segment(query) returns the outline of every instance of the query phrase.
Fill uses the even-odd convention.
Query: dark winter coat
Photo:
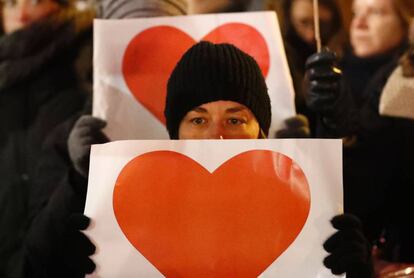
[[[73,168],[68,153],[66,142],[67,135],[80,115],[76,115],[55,129],[53,134],[47,144],[47,151],[40,160],[40,168],[38,176],[43,177],[31,195],[30,209],[34,212],[34,217],[26,236],[24,253],[25,259],[25,275],[29,278],[53,278],[58,276],[62,278],[76,278],[84,276],[79,258],[73,253],[75,249],[80,249],[84,248],[83,244],[76,244],[68,233],[67,226],[71,215],[75,213],[82,213],[85,204],[86,196],[87,180],[81,177]],[[182,15],[185,10],[185,1],[181,0],[167,1],[150,1],[144,4],[139,1],[104,1],[100,4],[101,18],[118,18],[169,15]],[[84,110],[79,114],[91,114],[91,105],[86,105]],[[54,173],[54,176],[46,180],[44,178],[48,176],[43,173]]]
[[[0,277],[4,278],[13,277],[21,277],[22,263],[22,245],[29,222],[28,197],[34,185],[34,180],[38,166],[38,160],[42,153],[41,149],[55,127],[69,119],[83,107],[87,93],[84,84],[85,78],[90,78],[89,71],[91,67],[87,67],[80,75],[79,66],[90,64],[90,60],[79,63],[79,58],[86,46],[90,45],[92,31],[91,26],[91,18],[86,21],[87,16],[81,18],[69,13],[63,13],[34,24],[27,28],[0,37],[0,174],[1,178],[0,191]]]
[[[284,43],[286,55],[290,70],[294,87],[295,93],[295,104],[296,112],[299,114],[305,115],[309,121],[312,133],[314,132],[315,120],[316,122],[315,115],[307,107],[305,103],[304,87],[305,83],[305,66],[307,58],[316,52],[316,47],[311,46],[302,40],[291,27],[289,34],[288,32],[284,39]]]
[[[86,197],[87,180],[78,174],[72,167],[67,148],[67,141],[68,135],[76,121],[85,112],[80,112],[54,129],[47,142],[45,142],[43,154],[39,157],[39,166],[34,188],[31,192],[29,205],[32,220],[24,242],[24,269],[26,278],[51,278],[59,276],[61,278],[83,278],[85,273],[72,266],[77,264],[77,256],[71,253],[67,245],[75,245],[68,236],[71,232],[67,226],[71,213],[83,213]],[[78,249],[84,246],[77,246]]]
[[[414,243],[412,235],[413,231],[406,223],[411,221],[414,215],[412,209],[409,204],[414,195],[414,121],[398,118],[386,117],[379,115],[379,102],[382,91],[388,78],[396,67],[400,56],[406,47],[405,44],[384,56],[362,59],[356,57],[349,52],[345,56],[341,64],[343,75],[342,94],[347,94],[346,101],[339,104],[343,110],[342,121],[335,131],[323,124],[319,124],[319,137],[334,137],[335,133],[345,135],[343,152],[344,198],[345,211],[357,215],[363,221],[366,234],[372,243],[376,243],[382,237],[389,239],[384,247],[387,253],[385,258],[390,260],[414,262]]]

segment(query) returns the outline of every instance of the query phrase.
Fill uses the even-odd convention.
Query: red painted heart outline
[[[307,219],[310,209],[310,191],[305,175],[296,163],[282,154],[263,150],[252,150],[235,156],[225,162],[211,173],[199,164],[186,156],[172,151],[158,151],[146,153],[131,160],[122,170],[116,182],[113,194],[113,206],[115,215],[121,229],[132,245],[166,277],[257,277],[290,246],[302,229]],[[198,177],[197,183],[191,181]],[[291,217],[294,210],[296,217]],[[236,185],[233,180],[239,180]]]
[[[170,26],[156,26],[147,29],[139,33],[131,40],[126,48],[123,58],[122,65],[122,73],[125,81],[134,98],[153,114],[159,121],[165,125],[164,111],[166,90],[167,81],[175,65],[181,57],[196,41],[180,29]],[[263,36],[257,29],[250,25],[242,23],[228,23],[217,27],[201,39],[215,43],[231,43],[238,47],[255,58],[263,72],[264,76],[268,75],[270,64],[270,55],[266,41]]]

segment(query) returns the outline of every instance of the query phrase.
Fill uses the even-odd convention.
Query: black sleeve
[[[24,252],[25,256],[25,269],[28,277],[57,277],[55,276],[64,277],[65,268],[63,257],[65,252],[66,228],[68,219],[71,214],[83,212],[86,197],[84,193],[76,190],[77,186],[86,188],[87,181],[76,173],[76,171],[70,169],[67,174],[61,181],[44,207],[39,212],[32,222],[26,236]],[[77,277],[68,273],[69,277]]]
[[[87,180],[81,176],[73,169],[68,155],[66,143],[68,135],[74,123],[79,116],[77,115],[54,130],[44,144],[42,155],[39,159],[39,165],[33,187],[30,188],[29,201],[29,219],[27,225],[27,232],[24,241],[24,252],[25,276],[30,278],[45,277],[65,277],[65,269],[62,258],[65,252],[64,247],[66,223],[71,214],[83,212],[86,196]],[[77,277],[77,275],[69,272],[67,277]]]

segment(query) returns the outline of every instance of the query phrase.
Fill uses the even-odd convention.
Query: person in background
[[[68,135],[74,124],[82,114],[91,114],[91,94],[89,93],[78,112],[49,132],[48,138],[43,146],[41,155],[38,156],[39,165],[35,177],[36,184],[29,194],[30,218],[27,234],[24,241],[24,276],[28,278],[39,278],[52,277],[69,278],[84,277],[84,273],[91,267],[87,260],[76,261],[72,259],[83,246],[84,241],[78,242],[77,233],[71,227],[75,221],[68,216],[73,213],[83,211],[86,197],[86,187],[83,182],[85,178],[80,178],[76,172],[69,156],[67,143]],[[103,0],[98,3],[98,17],[109,19],[118,19],[142,16],[142,17],[180,15],[185,14],[186,6],[185,1],[150,0],[146,1],[123,1]],[[99,142],[107,141],[107,137],[102,137]],[[88,61],[92,60],[90,55]]]
[[[0,189],[0,208],[1,212],[0,223],[0,277],[22,277],[23,253],[23,243],[30,220],[29,196],[33,187],[42,147],[50,138],[50,133],[56,126],[65,121],[82,108],[91,82],[91,56],[87,55],[92,35],[92,13],[79,14],[73,7],[73,3],[68,0],[44,0],[40,1],[24,0],[1,0],[0,4],[1,12],[0,60],[0,174],[2,178]]]
[[[316,52],[316,42],[314,28],[313,0],[268,0],[266,3],[266,9],[277,11],[280,25],[281,26],[285,49],[295,91],[295,105],[298,113],[305,115],[308,119],[310,123],[311,133],[315,132],[316,119],[314,113],[307,108],[305,101],[305,67],[306,59],[312,54]],[[335,51],[341,51],[345,43],[346,37],[343,26],[342,17],[338,6],[335,0],[319,0],[319,7],[320,27],[322,44]]]
[[[312,55],[307,62],[307,71],[309,78],[309,87],[307,101],[308,107],[318,115],[318,137],[343,137],[344,196],[345,212],[354,214],[362,220],[365,235],[381,259],[393,262],[414,262],[414,233],[410,221],[413,216],[411,203],[414,190],[414,176],[412,171],[414,163],[414,121],[408,119],[380,116],[379,111],[379,102],[385,83],[398,64],[400,57],[408,49],[408,32],[411,19],[414,15],[414,0],[353,0],[353,17],[350,31],[351,43],[342,60],[338,62],[334,54],[326,51]]]

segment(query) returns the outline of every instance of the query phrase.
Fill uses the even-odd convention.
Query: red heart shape
[[[182,56],[195,42],[195,40],[179,29],[169,26],[157,26],[145,30],[136,35],[129,43],[124,54],[122,70],[125,81],[128,87],[138,102],[148,109],[158,120],[165,124],[164,111],[167,82],[170,75],[177,62]],[[202,40],[209,41],[215,43],[229,43],[233,44],[252,56],[256,59],[264,75],[267,76],[269,69],[269,51],[265,40],[258,30],[251,26],[246,24],[236,23],[229,23],[218,27],[208,34]]]
[[[123,232],[132,245],[158,269],[165,277],[257,277],[290,246],[304,226],[310,209],[310,196],[309,187],[303,172],[291,159],[279,153],[261,150],[255,150],[239,154],[224,163],[212,173],[193,160],[179,153],[168,151],[159,151],[143,154],[130,161],[124,168],[118,178],[113,193],[113,205],[116,218]]]

